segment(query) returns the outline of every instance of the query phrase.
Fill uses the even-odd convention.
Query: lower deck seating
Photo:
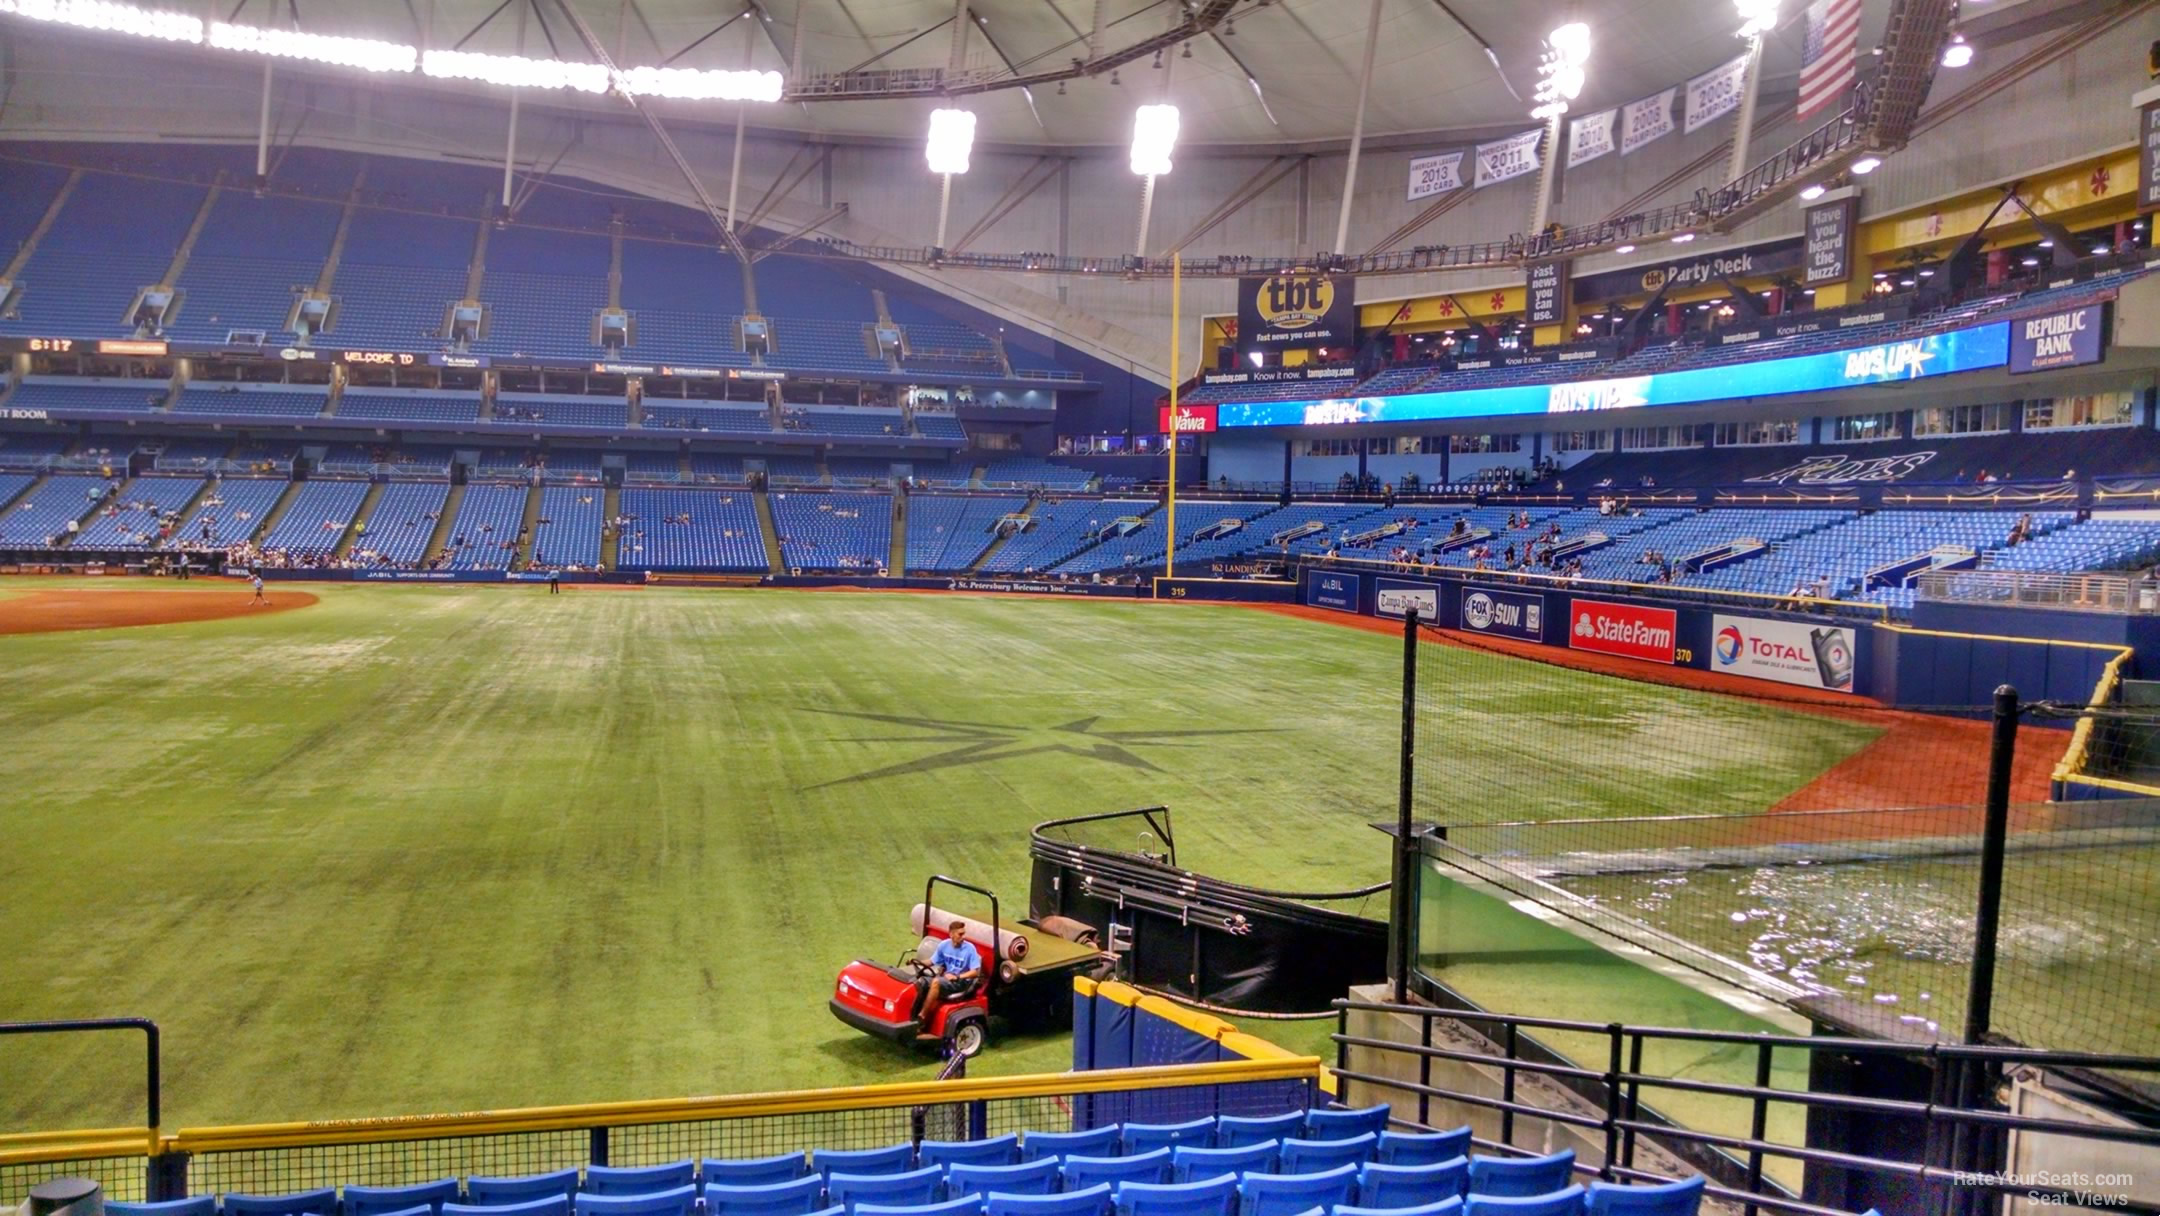
[[[260,541],[261,548],[275,560],[278,554],[289,560],[319,558],[331,553],[352,524],[369,488],[364,481],[312,480],[301,486],[271,532]]]
[[[1001,517],[1021,510],[1027,504],[1024,498],[1006,496],[974,497],[915,495],[906,500],[906,570],[907,574],[967,571],[995,538],[992,529]]]
[[[62,475],[52,477],[11,502],[5,512],[0,512],[0,543],[41,547],[65,538],[68,524],[81,519],[117,489],[117,481],[99,476]]]
[[[618,569],[670,571],[765,572],[769,569],[753,496],[749,491],[631,487],[623,490],[620,510],[629,519],[620,541]]]
[[[530,565],[535,568],[568,568],[597,569],[601,561],[601,533],[604,513],[603,493],[598,487],[550,485],[544,488],[535,527]]]
[[[446,546],[449,553],[448,565],[453,569],[507,570],[516,555],[529,488],[523,485],[473,484],[467,487]]]
[[[131,481],[86,523],[72,543],[77,549],[145,549],[157,547],[177,532],[183,521],[179,515],[206,485],[200,477],[142,477]]]
[[[893,499],[887,494],[794,492],[772,494],[771,502],[785,562],[793,570],[863,570],[882,569],[890,554]]]
[[[233,477],[214,481],[196,502],[192,513],[175,534],[170,546],[201,549],[220,549],[249,540],[262,526],[279,498],[291,483],[282,479]]]
[[[1154,500],[1088,498],[1038,502],[1030,513],[1036,523],[1030,528],[1010,538],[981,565],[982,573],[1033,573],[1046,570],[1085,547],[1094,544],[1097,534],[1121,517],[1134,516],[1145,518],[1159,506]]]
[[[387,485],[371,513],[362,523],[364,530],[356,539],[349,554],[357,564],[391,568],[416,568],[429,559],[428,544],[435,531],[450,488],[447,482],[395,482]]]
[[[1006,457],[988,461],[981,479],[985,486],[996,488],[1013,486],[1071,491],[1085,489],[1092,477],[1088,471],[1055,464],[1038,458]]]

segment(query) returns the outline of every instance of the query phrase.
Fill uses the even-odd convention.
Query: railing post
[[[1510,1105],[1501,1111],[1501,1140],[1503,1145],[1512,1146],[1515,1113],[1512,1107],[1516,1094],[1516,1076],[1515,1063],[1517,1056],[1519,1030],[1516,1023],[1510,1021],[1505,1024],[1504,1046],[1506,1054],[1506,1062],[1503,1066],[1503,1100]]]
[[[1997,687],[1994,699],[1983,834],[1971,969],[1969,974],[1963,1042],[1978,1045],[1990,1029],[2006,841],[2009,795],[2019,710],[2018,692],[2008,684]]]
[[[1429,1129],[1431,1125],[1430,1115],[1431,1057],[1429,1050],[1432,1046],[1433,1024],[1433,1015],[1428,1012],[1421,1017],[1421,1046],[1427,1050],[1420,1055],[1419,1071],[1418,1124]]]
[[[152,1203],[188,1198],[187,1170],[189,1154],[177,1151],[160,1151],[150,1156],[146,1169],[146,1199]]]
[[[1618,1123],[1623,1100],[1620,1078],[1624,1029],[1620,1023],[1609,1023],[1608,1028],[1609,1047],[1606,1080],[1606,1098],[1603,1123],[1604,1147],[1599,1174],[1607,1182],[1614,1180],[1614,1161],[1619,1152]]]
[[[1758,1045],[1754,1084],[1758,1092],[1751,1099],[1752,1110],[1750,1128],[1750,1139],[1760,1142],[1766,1136],[1768,1100],[1764,1092],[1769,1086],[1772,1075],[1773,1051],[1768,1042]],[[1751,1195],[1760,1191],[1763,1168],[1763,1152],[1759,1147],[1750,1149],[1748,1156],[1747,1185]],[[1745,1207],[1745,1216],[1755,1216],[1758,1206],[1750,1201]]]
[[[1413,605],[1404,614],[1403,659],[1396,856],[1393,871],[1395,921],[1394,950],[1394,1002],[1408,1004],[1412,947],[1417,911],[1414,891],[1417,856],[1413,822],[1416,683],[1417,672],[1418,612]]]
[[[1644,1047],[1644,1037],[1639,1032],[1632,1037],[1628,1069],[1632,1076],[1639,1077],[1642,1072]],[[1626,1106],[1627,1118],[1632,1123],[1640,1118],[1640,1081],[1631,1079],[1627,1087],[1628,1094]],[[1631,1170],[1635,1162],[1636,1130],[1631,1126],[1623,1131],[1622,1164]]]
[[[1342,1076],[1348,1069],[1349,1046],[1346,1040],[1348,1036],[1348,1010],[1346,1002],[1338,1001],[1338,1022],[1336,1050],[1336,1066],[1338,1090],[1336,1097],[1344,1106],[1349,1106],[1348,1080]],[[1316,1105],[1321,1102],[1321,1093],[1316,1084],[1314,1097]]]
[[[609,1138],[608,1129],[604,1126],[597,1126],[589,1129],[588,1165],[607,1166],[609,1162]]]

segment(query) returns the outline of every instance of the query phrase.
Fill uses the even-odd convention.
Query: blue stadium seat
[[[855,1175],[898,1174],[914,1169],[915,1152],[913,1144],[904,1143],[877,1149],[863,1150],[820,1150],[812,1157],[812,1168],[826,1178],[837,1171]]]
[[[1370,1107],[1350,1110],[1316,1109],[1307,1113],[1304,1140],[1336,1140],[1347,1139],[1370,1133],[1376,1136],[1387,1128],[1390,1110],[1386,1103]]]
[[[1292,1111],[1280,1115],[1256,1117],[1222,1116],[1218,1118],[1215,1145],[1219,1148],[1234,1148],[1299,1136],[1304,1128],[1306,1111]]]
[[[580,1191],[573,1199],[573,1216],[689,1216],[696,1202],[696,1188],[688,1184],[671,1189],[634,1195],[606,1196]]]
[[[439,1214],[445,1203],[456,1201],[459,1196],[459,1181],[453,1177],[422,1184],[394,1187],[344,1186],[342,1201],[344,1216],[383,1216],[418,1206]]]
[[[1225,1173],[1198,1181],[1164,1184],[1125,1182],[1115,1188],[1115,1208],[1119,1216],[1232,1216],[1236,1209],[1238,1177],[1233,1173]]]
[[[980,1195],[971,1193],[965,1196],[922,1205],[890,1205],[862,1204],[853,1209],[857,1216],[982,1216],[985,1201]]]
[[[807,1153],[798,1152],[751,1159],[703,1159],[699,1165],[700,1177],[704,1183],[740,1186],[752,1186],[788,1182],[804,1177],[809,1173]]]
[[[823,1207],[825,1183],[823,1177],[812,1175],[787,1182],[753,1185],[708,1184],[703,1189],[705,1216],[808,1216]]]
[[[1509,1158],[1478,1155],[1471,1158],[1468,1190],[1472,1195],[1488,1197],[1518,1197],[1547,1195],[1568,1185],[1572,1177],[1575,1154],[1571,1149],[1544,1156],[1528,1158]]]
[[[1578,1216],[1583,1211],[1584,1191],[1581,1186],[1569,1186],[1564,1189],[1544,1194],[1525,1196],[1495,1196],[1473,1192],[1466,1202],[1463,1216]]]
[[[955,1165],[1010,1165],[1019,1162],[1019,1139],[1016,1133],[974,1141],[921,1141],[918,1150],[918,1159],[923,1166],[949,1167]]]
[[[1706,1178],[1698,1175],[1687,1179],[1664,1184],[1623,1186],[1602,1182],[1591,1182],[1584,1205],[1588,1216],[1697,1216],[1706,1187]]]
[[[1032,1195],[992,1193],[986,1201],[987,1216],[1106,1216],[1112,1205],[1112,1186],[1107,1183],[1099,1183],[1090,1187],[1049,1195]]]
[[[1469,1172],[1468,1159],[1458,1157],[1450,1161],[1423,1165],[1367,1164],[1360,1169],[1357,1204],[1369,1208],[1405,1208],[1425,1206],[1461,1196],[1466,1189]]]
[[[314,1216],[337,1216],[338,1208],[334,1187],[275,1195],[226,1194],[221,1197],[221,1209],[232,1216],[297,1216],[304,1213]]]
[[[901,1173],[854,1174],[839,1171],[829,1174],[826,1179],[828,1197],[831,1203],[845,1208],[852,1213],[863,1202],[889,1206],[918,1206],[939,1202],[944,1188],[944,1171],[941,1167],[932,1166]]]
[[[1117,1124],[1078,1132],[1030,1132],[1024,1138],[1021,1147],[1022,1161],[1032,1161],[1048,1157],[1062,1157],[1072,1155],[1102,1157],[1118,1155],[1120,1128]]]
[[[685,1160],[648,1167],[615,1167],[591,1166],[587,1168],[583,1192],[590,1194],[608,1196],[644,1195],[688,1185],[693,1181],[696,1164],[695,1160]]]
[[[1102,1183],[1114,1184],[1127,1181],[1158,1183],[1168,1181],[1171,1164],[1171,1151],[1166,1147],[1142,1155],[1131,1157],[1094,1157],[1066,1155],[1061,1173],[1066,1191],[1077,1191]]]
[[[1126,1123],[1122,1129],[1121,1140],[1124,1156],[1136,1156],[1181,1144],[1191,1144],[1197,1147],[1212,1147],[1216,1122],[1212,1117],[1174,1124],[1154,1124]]]
[[[545,1173],[514,1177],[495,1177],[473,1176],[466,1179],[466,1191],[469,1203],[474,1206],[501,1207],[524,1204],[535,1200],[559,1196],[567,1200],[577,1192],[579,1185],[579,1170],[574,1167]]]
[[[1380,1163],[1392,1165],[1431,1164],[1466,1156],[1471,1146],[1472,1130],[1468,1125],[1447,1131],[1430,1133],[1411,1133],[1384,1131],[1379,1135],[1377,1159]]]
[[[142,1203],[109,1202],[104,1205],[105,1211],[116,1216],[215,1216],[217,1200],[215,1195],[202,1195],[184,1199]]]
[[[1345,1205],[1336,1207],[1334,1216],[1460,1216],[1465,1201],[1459,1196],[1413,1208],[1387,1209]]]
[[[1307,1174],[1247,1174],[1242,1176],[1238,1188],[1241,1200],[1238,1216],[1295,1216],[1317,1207],[1328,1213],[1351,1200],[1357,1184],[1358,1166],[1346,1164],[1330,1171]]]
[[[1285,1174],[1301,1174],[1325,1172],[1342,1165],[1361,1165],[1372,1160],[1378,1139],[1370,1132],[1352,1138],[1320,1140],[1287,1139],[1281,1143],[1281,1172]]]
[[[1270,1140],[1231,1148],[1205,1148],[1181,1143],[1172,1150],[1172,1171],[1174,1180],[1180,1182],[1209,1178],[1221,1173],[1275,1173],[1281,1147],[1277,1141]]]
[[[442,1216],[571,1216],[571,1193],[559,1193],[518,1203],[489,1205],[445,1203],[442,1209]],[[564,1171],[574,1175],[576,1170]]]
[[[956,1164],[947,1168],[946,1195],[956,1198],[966,1194],[1050,1194],[1057,1191],[1062,1163],[1058,1157],[1049,1156],[1032,1161],[1009,1165],[984,1165]]]

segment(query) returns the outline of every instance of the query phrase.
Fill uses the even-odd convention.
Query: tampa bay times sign
[[[1246,277],[1239,280],[1238,309],[1238,344],[1241,363],[1249,352],[1355,346],[1356,336],[1354,276],[1333,275],[1314,271],[1292,271],[1261,277]]]

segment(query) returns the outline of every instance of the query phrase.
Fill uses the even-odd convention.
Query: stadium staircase
[[[333,385],[332,390],[328,395],[322,411],[317,417],[324,418],[331,418],[336,416],[342,404],[343,390],[341,386]]]
[[[784,574],[787,568],[782,553],[768,491],[761,489],[754,493],[757,516],[770,572],[774,574]]]
[[[620,547],[620,533],[611,523],[621,514],[622,489],[618,486],[609,486],[603,492],[603,534],[601,552],[601,566],[604,571],[613,571],[618,568]]]
[[[271,535],[298,496],[305,483],[298,480],[289,481],[277,500],[263,516],[259,526],[252,531],[247,538],[250,542],[257,542]]]
[[[48,234],[83,177],[84,170],[74,169],[49,204],[39,222],[23,242],[10,261],[0,268],[0,279],[19,281],[22,271],[36,251],[43,238]]]
[[[331,293],[337,272],[341,264],[351,226],[365,178],[364,167],[356,176],[351,190],[341,211],[339,222],[334,234],[321,271],[315,284],[315,291],[325,296]]]
[[[442,507],[436,526],[430,536],[428,545],[423,556],[423,561],[443,552],[451,538],[456,519],[460,511],[467,487],[461,483],[452,485]]]
[[[906,506],[910,498],[906,494],[895,493],[892,497],[891,537],[887,568],[892,577],[901,577],[906,575],[906,535],[907,515]]]
[[[388,483],[377,481],[370,485],[353,517],[353,522],[331,551],[337,560],[347,559],[364,534],[363,528],[374,521],[377,505],[386,492]]]
[[[161,285],[170,287],[177,285],[222,192],[222,184],[213,184],[207,192],[162,279]],[[179,300],[180,311],[184,312],[186,302],[184,296]],[[167,316],[168,324],[174,316]]]
[[[510,569],[515,570],[524,570],[530,567],[542,502],[545,495],[541,490],[536,489],[527,494],[522,515],[517,549],[513,557]]]
[[[1014,376],[1014,369],[1007,350],[1001,333],[985,335],[993,347],[1002,374],[1009,378]]]
[[[999,536],[994,538],[966,569],[971,574],[978,572],[991,557],[1006,544],[1010,537]],[[1019,513],[1032,517],[1038,500],[1031,498],[1021,509]]]

